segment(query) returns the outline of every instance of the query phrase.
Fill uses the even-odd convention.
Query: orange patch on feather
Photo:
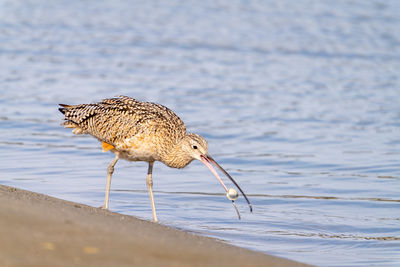
[[[115,148],[114,146],[105,142],[100,143],[102,144],[102,148],[103,152],[106,152],[110,150]]]

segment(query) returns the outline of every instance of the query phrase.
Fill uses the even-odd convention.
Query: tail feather
[[[62,107],[58,109],[61,113],[65,115],[65,121],[62,125],[66,128],[73,128],[72,132],[75,134],[82,134],[84,131],[79,124],[78,120],[82,121],[82,118],[80,118],[76,115],[82,115],[78,113],[80,108],[81,110],[83,105],[78,105],[78,106],[63,104],[58,104]],[[77,110],[73,108],[78,108]]]
[[[63,108],[59,108],[59,111],[63,114],[65,114],[66,110],[72,106],[70,105],[64,104],[60,104],[58,105],[62,107]]]
[[[72,107],[72,105],[62,104],[58,104],[61,106],[67,108]]]
[[[94,104],[69,105],[64,104],[58,104],[62,107],[58,110],[65,115],[65,120],[70,121],[79,125],[80,125],[89,119],[97,114],[97,111],[98,105]]]

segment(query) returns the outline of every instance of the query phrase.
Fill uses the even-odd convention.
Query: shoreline
[[[213,238],[201,236],[130,216],[112,212],[12,187],[0,185],[0,234],[2,242],[0,242],[0,266],[7,266],[231,266],[282,266],[287,267],[312,266],[290,260],[238,247],[224,243]]]

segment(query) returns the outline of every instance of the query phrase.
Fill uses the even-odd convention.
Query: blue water
[[[102,152],[99,143],[91,136],[76,136],[61,127],[62,116],[57,109],[57,103],[75,104],[95,102],[107,97],[123,94],[143,100],[161,103],[173,109],[186,123],[189,130],[203,135],[209,141],[209,152],[240,184],[254,205],[254,213],[250,214],[242,197],[238,203],[243,218],[240,222],[217,180],[200,162],[194,162],[183,170],[171,169],[158,162],[153,172],[156,205],[161,223],[220,239],[232,244],[320,266],[400,266],[400,1],[388,1],[186,1],[0,1],[0,183],[94,206],[103,205],[107,166],[114,155]],[[147,164],[121,161],[116,165],[112,186],[110,210],[151,220],[151,209],[145,182]]]

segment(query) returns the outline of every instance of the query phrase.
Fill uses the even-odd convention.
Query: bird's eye
[[[192,147],[193,149],[197,149],[199,148],[195,145],[193,145]]]

